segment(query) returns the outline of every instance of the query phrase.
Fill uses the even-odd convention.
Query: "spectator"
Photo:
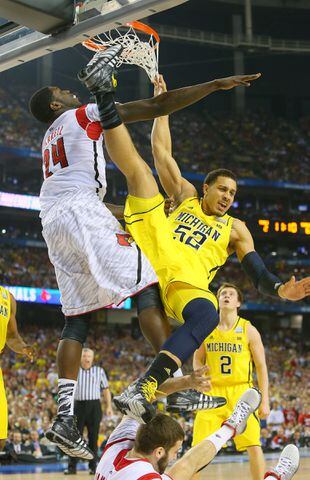
[[[285,445],[286,445],[287,441],[287,439],[284,433],[284,431],[283,427],[280,427],[279,426],[277,435],[272,439],[271,445],[271,449],[274,450],[282,450]]]
[[[296,430],[292,437],[291,438],[290,442],[297,446],[297,448],[301,448],[305,446],[305,441],[303,437],[302,439],[302,435],[300,430],[296,429]]]
[[[23,441],[22,440],[22,433],[17,430],[13,432],[13,436],[11,441],[7,442],[7,444],[5,448],[12,456],[23,453],[29,453],[31,450],[29,446],[25,445]]]
[[[283,412],[285,420],[285,424],[289,423],[293,423],[294,425],[297,421],[298,415],[298,413],[295,407],[295,403],[297,403],[293,400],[289,400],[287,408],[283,408]],[[295,360],[296,362],[296,358],[295,356]]]
[[[310,404],[308,401],[304,406],[302,411],[301,412],[298,417],[298,424],[305,426],[306,428],[310,428]]]
[[[41,458],[47,451],[46,447],[40,444],[39,439],[40,441],[39,434],[36,430],[32,430],[30,433],[30,440],[29,444],[31,449],[31,452],[35,458]]]

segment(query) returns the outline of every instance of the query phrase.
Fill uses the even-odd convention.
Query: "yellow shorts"
[[[8,426],[8,413],[7,402],[4,385],[1,367],[0,369],[0,439],[5,439],[7,438]]]
[[[201,411],[197,412],[194,423],[193,438],[193,445],[195,445],[220,428],[222,423],[230,416],[236,403],[240,397],[251,385],[247,384],[240,385],[223,387],[213,387],[211,392],[206,392],[211,395],[222,396],[227,399],[227,404],[224,406],[217,409]],[[241,434],[236,436],[233,440],[238,451],[243,451],[252,446],[260,446],[260,424],[257,412],[255,412],[248,418],[246,430]]]
[[[199,298],[204,298],[212,302],[216,310],[218,309],[218,304],[217,299],[211,291],[203,290],[194,287],[190,285],[179,282],[173,282],[167,287],[165,300],[163,298],[163,302],[167,316],[177,319],[179,322],[184,323],[183,310],[188,303],[192,300]]]
[[[198,258],[189,248],[173,238],[173,232],[164,212],[164,197],[160,193],[154,197],[145,199],[128,195],[125,206],[124,218],[128,231],[151,263],[157,275],[161,289],[162,300],[167,314],[183,323],[182,311],[185,305],[191,300],[197,298],[205,298],[209,300],[217,307],[217,299],[209,290],[205,270]]]

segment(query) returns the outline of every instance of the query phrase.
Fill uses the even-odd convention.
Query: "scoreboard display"
[[[265,217],[263,218],[258,218],[254,226],[252,222],[248,222],[254,227],[257,232],[267,236],[297,236],[310,236],[310,221],[298,220],[293,218],[285,219],[270,219]]]

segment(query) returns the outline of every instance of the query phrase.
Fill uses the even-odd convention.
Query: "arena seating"
[[[171,126],[174,154],[183,172],[205,173],[210,170],[221,167],[230,168],[237,171],[239,178],[259,178],[267,180],[310,184],[310,170],[309,118],[305,117],[291,122],[283,118],[276,118],[267,113],[255,111],[239,116],[224,112],[219,113],[201,112],[197,115],[190,109],[171,115]],[[22,88],[13,94],[0,88],[0,147],[11,147],[25,149],[35,152],[40,152],[45,126],[35,121],[28,112],[27,103],[32,92],[28,89]],[[8,190],[38,194],[41,182],[41,176],[26,181],[22,170],[18,173],[4,175],[4,185]],[[151,163],[150,133],[152,122],[145,122],[131,125],[130,129],[137,147],[146,160]]]

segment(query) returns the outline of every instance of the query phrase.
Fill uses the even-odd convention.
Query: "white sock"
[[[58,409],[57,414],[66,415],[73,415],[74,403],[74,395],[77,383],[77,381],[69,379],[63,378],[59,378],[58,383]]]
[[[208,439],[215,447],[217,452],[219,452],[223,446],[229,439],[233,437],[233,433],[234,433],[232,429],[225,425],[221,427],[221,428],[211,435],[207,437],[207,441]]]
[[[278,478],[273,475],[268,475],[268,477],[265,477],[265,480],[276,480],[274,479]]]
[[[181,368],[178,369],[178,370],[174,372],[173,377],[175,378],[184,376],[183,375],[183,373]]]

